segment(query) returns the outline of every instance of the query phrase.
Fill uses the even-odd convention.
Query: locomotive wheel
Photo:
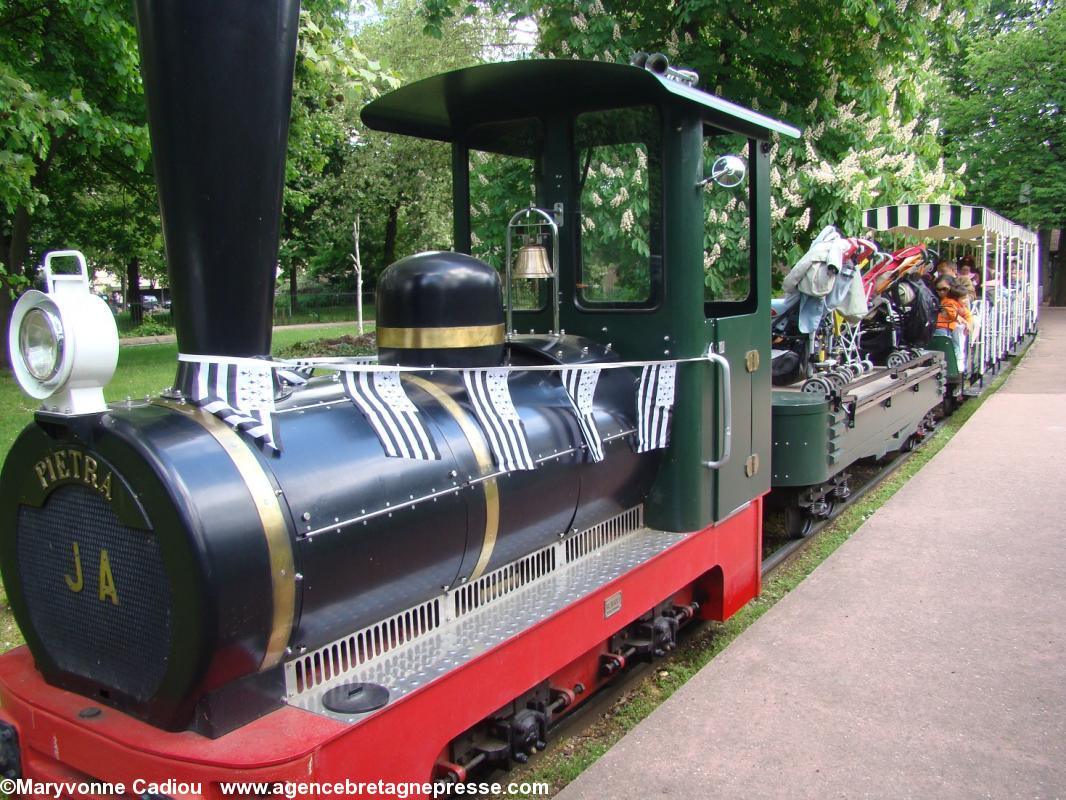
[[[795,504],[791,504],[785,508],[785,529],[787,534],[792,538],[805,538],[811,535],[814,528],[815,522],[812,516],[803,508]]]

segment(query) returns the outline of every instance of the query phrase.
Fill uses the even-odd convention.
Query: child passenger
[[[959,268],[958,273],[958,278],[963,279],[967,279],[974,288],[974,295],[976,298],[976,292],[979,287],[980,276],[979,276],[971,265],[967,263],[963,263]]]
[[[957,280],[944,276],[937,279],[935,286],[940,305],[940,312],[937,319],[937,328],[934,335],[952,338],[958,366],[962,372],[966,370],[964,355],[966,351],[966,338],[973,325],[973,319],[968,307],[966,290],[959,286]]]
[[[976,269],[974,256],[967,255],[960,258],[958,264],[958,277],[968,277],[975,288],[975,292],[980,289],[980,283],[981,277]]]

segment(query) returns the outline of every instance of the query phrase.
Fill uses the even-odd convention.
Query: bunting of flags
[[[366,417],[380,440],[387,456],[427,460],[440,460],[441,456],[433,440],[422,421],[417,409],[407,396],[400,380],[399,372],[343,372],[343,384],[347,395]]]
[[[208,362],[192,362],[187,364],[181,381],[183,393],[189,401],[270,449],[277,452],[281,450],[280,436],[275,415],[273,365],[264,361],[261,365],[250,360],[239,364],[227,364]]]
[[[604,461],[602,440],[595,422],[593,400],[601,369],[597,368],[570,368],[562,370],[562,381],[575,411],[577,418],[590,458],[594,462]]]
[[[669,442],[671,421],[675,396],[676,363],[658,363],[644,366],[640,379],[637,398],[638,422],[637,432],[638,436],[637,452],[641,453],[668,446]]]
[[[530,453],[524,427],[511,399],[507,378],[509,372],[507,368],[464,370],[463,378],[473,409],[488,439],[496,463],[501,471],[534,470],[535,464]]]
[[[320,364],[310,361],[288,362],[282,365],[251,359],[218,362],[191,358],[180,362],[178,384],[189,401],[275,452],[281,452],[281,442],[274,400],[277,381],[296,386],[305,384]],[[398,370],[340,370],[344,393],[368,420],[388,457],[440,461],[440,452],[418,409],[407,395]],[[513,402],[508,383],[510,367],[462,370],[467,396],[489,444],[499,471],[534,470],[536,465],[530,451],[525,428]],[[644,363],[637,389],[637,453],[668,447],[674,402],[677,362]],[[596,425],[594,399],[602,366],[560,367],[561,381],[576,415],[590,462],[601,462],[605,458],[602,437]]]
[[[276,372],[279,379],[283,382],[292,386],[300,386],[305,385],[314,373],[315,367],[311,362],[298,360],[289,366],[277,368]]]

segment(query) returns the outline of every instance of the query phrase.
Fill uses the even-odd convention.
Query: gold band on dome
[[[440,349],[480,347],[503,344],[505,335],[505,324],[496,325],[416,328],[377,327],[377,342],[379,347],[403,349]]]

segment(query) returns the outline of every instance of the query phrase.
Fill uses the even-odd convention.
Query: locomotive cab
[[[676,532],[702,528],[769,490],[769,412],[769,318],[770,286],[769,141],[772,135],[798,136],[796,129],[693,87],[693,73],[668,67],[663,56],[643,57],[630,64],[544,60],[482,65],[425,79],[387,94],[364,108],[363,121],[372,128],[452,143],[455,250],[481,258],[507,277],[508,343],[551,351],[554,338],[578,336],[605,344],[624,359],[637,361],[701,356],[709,352],[719,359],[714,369],[688,370],[678,383],[672,441],[646,505],[649,524]],[[541,260],[544,279],[518,277],[515,263],[532,250]],[[749,168],[744,179],[720,180],[713,167],[741,159]]]

